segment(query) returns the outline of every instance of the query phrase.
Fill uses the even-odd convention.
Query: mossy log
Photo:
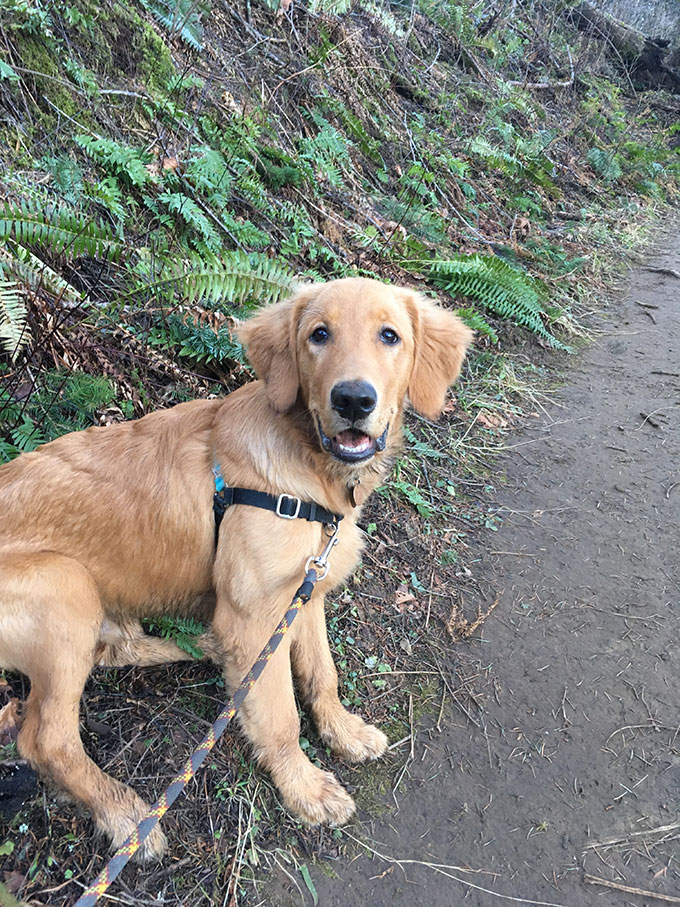
[[[670,42],[663,38],[645,35],[633,28],[620,22],[597,10],[589,2],[582,2],[568,12],[569,18],[572,24],[582,32],[586,32],[607,45],[610,51],[614,63],[626,70],[636,86],[647,88],[664,88],[680,94],[680,71],[669,64],[668,56]]]

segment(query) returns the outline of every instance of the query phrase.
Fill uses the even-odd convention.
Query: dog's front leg
[[[290,656],[291,636],[295,634],[296,623],[283,640],[249,693],[239,715],[243,729],[252,743],[259,763],[270,773],[288,810],[310,824],[326,822],[337,824],[346,821],[355,811],[354,802],[331,773],[323,771],[311,763],[299,745],[299,722],[293,687]],[[234,689],[251,667],[289,604],[292,590],[286,602],[282,596],[278,615],[270,608],[263,614],[254,602],[234,604],[225,595],[219,595],[212,629],[226,655],[225,674],[228,685]]]
[[[324,599],[322,594],[314,594],[300,616],[292,642],[292,655],[294,670],[299,681],[302,694],[310,706],[322,739],[329,744],[334,751],[350,761],[363,761],[377,758],[384,753],[388,742],[384,733],[346,710],[340,701],[338,694],[338,677],[328,643],[324,611]]]

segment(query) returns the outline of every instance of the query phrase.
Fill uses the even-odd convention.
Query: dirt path
[[[680,697],[678,693],[680,550],[680,279],[642,268],[633,273],[630,294],[602,324],[603,334],[570,369],[567,385],[540,425],[514,439],[506,465],[509,481],[496,502],[504,523],[472,569],[489,603],[497,590],[506,589],[497,610],[484,627],[481,640],[458,644],[451,659],[473,652],[487,681],[473,725],[461,712],[450,716],[443,732],[419,730],[407,788],[387,814],[363,828],[348,829],[384,856],[458,866],[441,872],[412,864],[397,865],[367,856],[334,865],[338,880],[314,873],[321,907],[491,905],[514,902],[612,906],[662,904],[660,900],[586,883],[583,872],[614,882],[680,898]],[[680,239],[671,234],[650,265],[680,270]]]

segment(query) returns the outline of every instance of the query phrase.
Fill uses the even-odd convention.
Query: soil
[[[449,648],[450,671],[471,656],[478,661],[480,679],[475,710],[453,711],[436,728],[434,718],[417,726],[409,761],[410,741],[398,748],[408,769],[381,817],[363,815],[347,832],[365,844],[352,846],[354,858],[332,861],[333,879],[317,866],[312,875],[321,907],[429,905],[519,903],[614,907],[663,903],[648,893],[635,894],[593,883],[588,876],[679,900],[680,894],[680,700],[678,693],[680,550],[680,278],[653,269],[680,269],[680,239],[675,231],[664,238],[665,252],[632,273],[629,292],[597,325],[594,343],[570,365],[564,388],[539,421],[511,441],[505,464],[508,482],[498,493],[495,509],[503,524],[481,547],[464,595],[485,609],[503,589],[497,608],[473,638]],[[311,893],[288,888],[260,902],[272,904],[312,903]]]

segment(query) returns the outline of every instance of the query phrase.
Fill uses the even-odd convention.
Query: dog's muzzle
[[[337,459],[347,463],[359,463],[367,460],[385,449],[389,430],[389,423],[379,438],[373,438],[356,428],[350,428],[342,431],[332,438],[326,435],[317,416],[317,427],[323,449]]]

